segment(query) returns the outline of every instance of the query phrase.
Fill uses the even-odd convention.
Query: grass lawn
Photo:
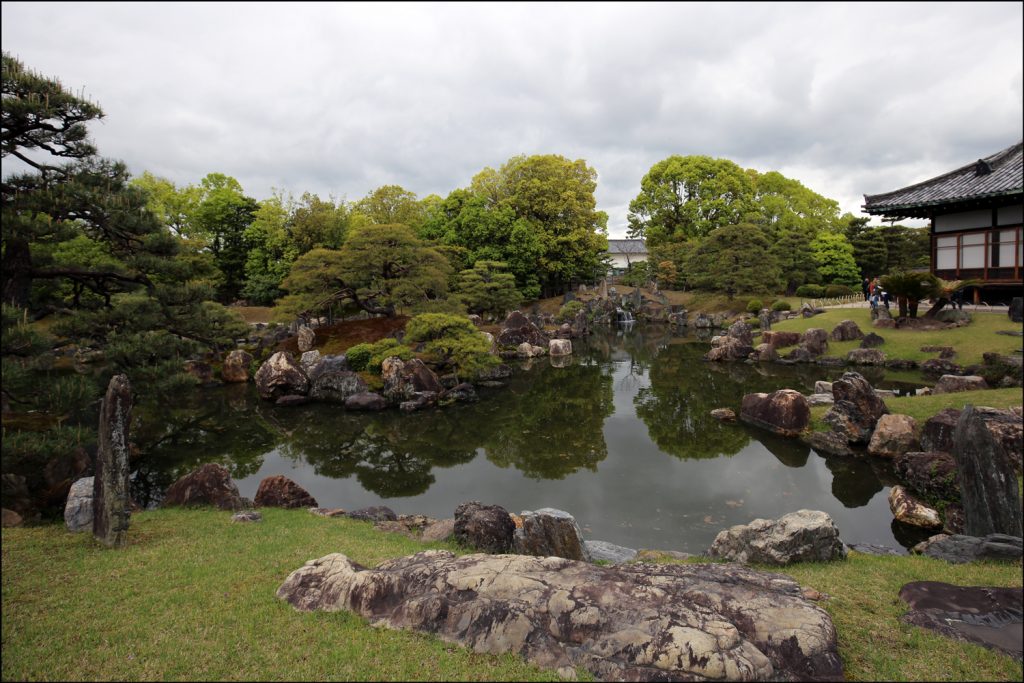
[[[881,329],[877,330],[871,326],[870,309],[832,309],[811,318],[800,318],[783,321],[773,325],[773,330],[802,332],[810,328],[822,328],[829,332],[840,322],[847,319],[853,320],[865,333],[874,332],[886,340],[879,348],[887,357],[920,361],[939,357],[936,352],[921,352],[921,346],[951,346],[958,352],[953,361],[963,366],[980,363],[985,352],[1011,353],[1022,348],[1024,344],[1021,337],[996,334],[998,330],[1020,330],[1020,325],[1011,322],[1005,314],[977,312],[972,314],[972,323],[964,327],[937,330]],[[851,350],[859,347],[860,341],[836,342],[830,341],[827,355],[843,357]]]
[[[966,405],[985,406],[1002,409],[1023,405],[1021,388],[1007,388],[922,396],[888,397],[883,400],[891,413],[908,415],[917,420],[919,430],[929,418],[946,408],[963,409]],[[811,429],[815,431],[827,431],[831,428],[823,422],[822,418],[831,406],[823,405],[811,407]]]
[[[373,530],[370,523],[315,517],[302,510],[263,509],[264,521],[257,524],[231,524],[228,512],[172,509],[134,514],[127,548],[118,552],[99,548],[88,535],[70,534],[60,525],[2,530],[3,680],[156,680],[558,680],[554,672],[540,670],[513,656],[479,655],[424,634],[371,628],[362,618],[345,613],[299,613],[274,596],[288,574],[309,559],[340,551],[366,566],[431,547],[458,549],[444,544],[425,544]],[[966,585],[1020,586],[1021,564],[951,565],[924,557],[874,557],[852,553],[848,562],[785,568],[800,583],[832,596],[821,604],[834,619],[849,680],[1022,680],[1021,663],[977,646],[955,642],[897,621],[906,608],[897,599],[898,588],[910,580],[937,580]]]

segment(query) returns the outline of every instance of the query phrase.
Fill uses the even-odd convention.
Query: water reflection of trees
[[[513,466],[529,477],[541,479],[560,479],[582,468],[595,470],[598,463],[608,457],[603,431],[604,420],[614,411],[612,379],[599,365],[577,364],[566,368],[537,368],[531,372],[530,381],[513,387],[488,409],[490,425],[484,440],[484,447],[488,460],[501,467]]]
[[[131,438],[141,454],[133,464],[131,491],[133,497],[140,505],[149,506],[159,502],[169,486],[182,476],[205,463],[225,464],[235,479],[253,475],[262,465],[264,453],[272,448],[278,437],[276,428],[253,406],[257,406],[252,386],[234,385],[225,388],[189,391],[171,405],[141,401],[134,411]]]
[[[702,360],[708,348],[702,344],[685,343],[667,346],[653,358],[649,372],[650,386],[639,390],[634,402],[638,416],[646,423],[651,440],[664,451],[677,457],[701,459],[735,454],[747,444],[753,434],[736,425],[724,424],[709,416],[712,409],[723,407],[731,408],[738,413],[743,395],[787,387],[803,387],[821,376],[821,368],[806,369],[789,366],[766,366],[741,363],[709,363]],[[806,462],[806,452],[801,456],[795,452],[779,458],[784,462],[791,455]],[[763,442],[771,436],[766,433],[757,433],[752,436]]]

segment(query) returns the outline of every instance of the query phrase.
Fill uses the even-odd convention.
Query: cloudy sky
[[[862,195],[888,191],[943,173],[1009,146],[1023,137],[1022,3],[742,4],[270,4],[2,3],[2,49],[100,103],[107,117],[91,128],[102,155],[126,160],[134,174],[146,170],[186,185],[215,170],[237,177],[249,195],[262,199],[275,187],[299,195],[305,191],[355,200],[382,184],[398,184],[423,196],[464,187],[482,167],[497,167],[513,155],[553,153],[586,160],[598,173],[597,206],[609,213],[609,236],[624,237],[629,203],[651,165],[672,154],[722,157],[761,171],[778,170],[859,215]]]

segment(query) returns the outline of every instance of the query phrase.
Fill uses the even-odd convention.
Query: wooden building
[[[983,282],[982,288],[996,300],[1011,295],[1020,296],[1024,266],[1022,251],[1022,214],[1024,210],[1024,160],[1021,141],[1013,146],[937,177],[904,188],[881,194],[866,195],[863,209],[866,213],[896,220],[910,217],[930,219],[931,247],[931,272],[946,280],[978,279]],[[979,299],[980,291],[975,289],[975,299]]]
[[[610,275],[619,275],[628,271],[632,264],[648,260],[648,254],[645,241],[641,239],[608,239],[608,248],[607,252],[610,257]]]

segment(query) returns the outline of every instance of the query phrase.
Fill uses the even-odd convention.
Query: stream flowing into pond
[[[160,440],[134,473],[133,491],[138,501],[152,506],[173,481],[206,461],[228,465],[243,496],[253,498],[263,477],[282,473],[308,490],[322,506],[352,509],[385,504],[397,513],[449,518],[458,504],[471,500],[500,505],[514,513],[551,506],[574,514],[586,537],[632,547],[703,553],[720,530],[758,518],[774,518],[802,508],[823,510],[833,517],[845,542],[908,547],[923,537],[893,523],[886,496],[894,480],[890,463],[871,457],[853,459],[819,455],[795,439],[782,438],[743,425],[718,423],[708,412],[722,406],[738,411],[743,394],[789,387],[809,394],[815,380],[837,378],[842,368],[703,362],[709,344],[674,335],[661,326],[628,326],[573,342],[575,353],[562,368],[543,357],[521,365],[505,388],[480,389],[480,402],[415,412],[351,413],[325,403],[281,408],[259,399],[252,384],[199,389],[161,414]],[[875,386],[911,393],[920,385],[888,379],[879,369],[862,371]]]

